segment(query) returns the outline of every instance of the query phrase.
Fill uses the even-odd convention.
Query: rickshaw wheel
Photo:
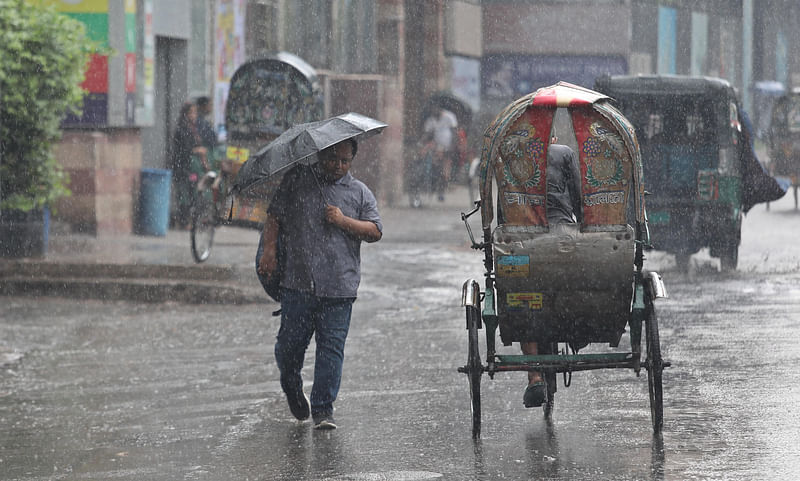
[[[212,193],[209,189],[197,193],[192,210],[191,243],[192,254],[196,262],[201,263],[208,259],[211,252],[216,224],[217,215]]]
[[[661,432],[663,424],[663,388],[662,383],[663,361],[661,356],[657,317],[652,300],[648,298],[646,312],[646,336],[648,383],[652,425],[655,435]]]
[[[480,314],[479,309],[473,306],[466,306],[466,316],[468,331],[468,349],[467,372],[469,380],[472,418],[472,434],[473,438],[480,438],[481,420],[480,383],[483,370],[480,358],[478,340],[478,328],[480,320]]]

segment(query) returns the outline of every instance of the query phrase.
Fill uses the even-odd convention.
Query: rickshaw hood
[[[494,208],[492,196],[492,188],[494,164],[498,158],[502,141],[516,121],[531,108],[538,108],[544,110],[552,109],[553,115],[557,108],[577,109],[590,108],[598,112],[610,122],[621,136],[633,164],[633,177],[635,209],[637,220],[644,223],[644,188],[642,180],[643,176],[639,147],[633,126],[618,110],[611,105],[611,98],[598,92],[565,82],[560,82],[551,86],[541,88],[534,92],[520,98],[508,105],[487,128],[484,134],[484,143],[481,157],[480,174],[481,213],[484,229],[489,229],[494,218]]]

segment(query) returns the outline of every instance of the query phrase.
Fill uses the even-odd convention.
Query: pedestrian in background
[[[353,140],[346,140],[320,152],[318,162],[310,167],[298,165],[285,174],[269,206],[264,226],[264,249],[258,265],[258,273],[270,276],[276,273],[279,235],[285,254],[283,272],[280,283],[281,322],[275,346],[275,355],[280,374],[280,382],[293,415],[300,421],[312,416],[315,429],[336,429],[332,406],[337,397],[341,381],[345,342],[349,329],[352,307],[360,281],[360,246],[362,241],[375,242],[382,238],[382,226],[375,197],[368,187],[348,173],[357,150],[357,143]],[[303,390],[302,370],[305,353],[313,335],[316,343],[314,374],[310,403]]]
[[[203,145],[207,148],[209,152],[213,152],[218,144],[218,138],[212,124],[208,119],[212,112],[212,106],[210,98],[207,96],[199,96],[196,100],[198,114],[197,121],[197,128]]]
[[[456,130],[459,124],[454,113],[446,109],[440,107],[436,113],[426,120],[423,127],[423,144],[433,142],[434,151],[432,161],[432,190],[436,191],[440,202],[444,201],[445,194],[450,177],[456,151]]]
[[[198,119],[197,106],[191,102],[185,102],[181,108],[172,143],[169,166],[172,171],[173,183],[175,193],[176,207],[174,211],[173,223],[177,228],[185,230],[190,227],[190,211],[194,193],[193,189],[198,177],[196,170],[200,167],[208,170],[207,149],[203,144],[198,128],[197,119]]]

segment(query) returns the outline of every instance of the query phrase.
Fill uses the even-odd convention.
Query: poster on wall
[[[154,122],[155,88],[155,41],[153,23],[153,0],[142,0],[143,18],[142,51],[141,91],[136,112],[136,117],[140,125],[152,126]]]
[[[64,126],[105,126],[108,121],[108,55],[91,54],[86,73],[85,81],[81,85],[87,92],[84,98],[82,113],[80,117],[70,114],[64,119]],[[108,49],[108,0],[50,0],[46,3],[53,4],[58,11],[84,24],[88,38],[104,49]]]
[[[219,0],[216,7],[215,53],[216,51],[215,66],[214,123],[217,127],[224,125],[225,107],[230,80],[236,70],[245,60],[245,11],[246,6],[244,0]]]
[[[136,0],[125,0],[125,54],[124,58],[125,116],[125,121],[127,125],[133,125],[135,122],[136,100]]]
[[[705,75],[707,71],[708,31],[708,15],[704,13],[693,12],[692,15],[691,53],[690,58],[691,62],[690,67],[690,74],[696,76]]]
[[[658,34],[657,57],[657,74],[676,74],[676,60],[677,40],[676,36],[677,26],[677,12],[674,8],[659,6],[658,11]]]
[[[457,56],[451,58],[451,70],[452,74],[451,85],[451,89],[454,94],[467,102],[474,111],[480,110],[480,60]]]

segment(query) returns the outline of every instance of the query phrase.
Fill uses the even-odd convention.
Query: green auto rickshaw
[[[622,113],[634,124],[641,146],[644,174],[648,181],[648,219],[654,248],[674,254],[678,268],[686,270],[691,255],[706,247],[710,249],[711,256],[719,258],[722,271],[736,270],[743,214],[756,203],[779,197],[785,193],[785,189],[778,194],[775,183],[759,163],[753,148],[749,122],[740,107],[734,88],[724,79],[670,75],[646,76],[607,76],[596,79],[595,89],[614,98]]]

